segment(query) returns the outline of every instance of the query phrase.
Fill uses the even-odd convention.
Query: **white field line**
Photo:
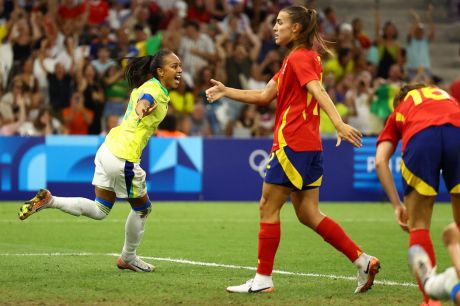
[[[202,223],[222,223],[226,222],[237,223],[255,223],[254,219],[189,219],[185,218],[173,219],[158,219],[158,218],[148,222],[164,224],[175,223],[187,224]],[[73,222],[78,223],[97,223],[102,222],[86,218],[78,219],[71,221],[68,219],[37,219],[39,218],[33,220],[33,223],[56,223],[56,224]],[[339,219],[340,222],[345,223],[353,223],[357,222],[370,223],[395,223],[395,226],[397,226],[395,220],[391,219],[367,218],[360,219],[352,218],[347,218],[345,219]],[[113,218],[115,219],[109,218],[102,221],[108,223],[125,223],[127,219],[123,219]],[[12,218],[8,219],[0,219],[0,223],[5,223],[20,222],[17,218]],[[444,219],[441,219],[433,219],[431,223],[446,223],[450,222],[448,218]],[[295,219],[290,220],[283,220],[282,223],[298,223],[299,221]],[[28,220],[21,222],[30,222]]]
[[[232,269],[255,270],[255,267],[233,265],[214,263],[194,261],[185,259],[166,258],[146,256],[139,256],[144,259],[168,262],[198,266],[213,267]],[[0,257],[13,256],[21,257],[22,256],[109,256],[118,257],[120,254],[112,253],[105,253],[107,254],[99,253],[60,253],[0,253]],[[278,270],[274,270],[273,273],[275,274],[299,276],[318,278],[340,279],[343,280],[356,281],[356,277],[352,277],[329,274],[306,273],[298,272],[293,272]],[[377,280],[373,283],[390,286],[413,287],[417,287],[417,284],[406,282],[398,282],[386,280]]]

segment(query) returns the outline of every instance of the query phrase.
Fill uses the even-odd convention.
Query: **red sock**
[[[316,231],[324,240],[330,244],[339,251],[349,258],[350,261],[353,262],[362,254],[362,250],[360,248],[346,233],[342,227],[333,220],[326,216],[319,224],[316,229]]]
[[[415,229],[417,230],[412,230],[410,231],[410,235],[409,246],[418,245],[420,245],[427,253],[430,258],[431,263],[433,267],[436,266],[436,262],[434,250],[430,236],[430,234],[429,230],[425,229]]]
[[[460,230],[460,223],[456,223],[458,229]]]
[[[258,239],[258,262],[257,273],[265,275],[271,275],[273,270],[274,262],[275,255],[280,241],[280,223],[262,223],[261,221]]]
[[[436,261],[435,257],[434,250],[430,236],[429,230],[425,229],[418,229],[410,231],[410,235],[409,246],[418,245],[420,245],[427,253],[433,266],[434,266],[436,265]],[[428,302],[429,298],[426,294],[424,290],[423,286],[417,279],[417,282],[419,286],[419,288],[422,293],[424,297],[424,302]]]

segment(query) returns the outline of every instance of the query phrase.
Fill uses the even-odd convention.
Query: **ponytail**
[[[152,76],[158,79],[158,68],[162,68],[164,64],[164,57],[168,55],[174,53],[168,49],[160,49],[154,56],[150,55],[141,57],[133,58],[128,58],[129,62],[126,68],[125,77],[128,82],[129,88],[132,89],[140,87],[144,83],[149,80]]]
[[[289,43],[288,48],[292,50],[295,47],[303,45],[309,49],[313,48],[315,41],[316,41],[322,50],[329,54],[333,54],[327,46],[326,41],[320,35],[317,23],[317,17],[318,13],[313,9],[309,9],[305,7],[301,6],[292,6],[281,9],[289,15],[291,23],[297,23],[301,26],[301,30],[298,35],[296,40]]]
[[[125,77],[128,83],[130,90],[141,86],[146,81],[151,78],[152,73],[150,69],[150,64],[154,56],[143,56],[145,57],[128,58],[129,62],[126,68]]]

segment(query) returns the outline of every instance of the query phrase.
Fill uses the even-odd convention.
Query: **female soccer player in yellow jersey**
[[[156,55],[136,58],[131,60],[126,69],[125,76],[132,90],[129,103],[122,122],[119,126],[112,129],[97,152],[95,159],[95,171],[93,181],[95,188],[95,201],[84,198],[69,198],[53,196],[47,189],[41,189],[34,198],[26,202],[19,211],[19,219],[24,220],[34,213],[45,208],[57,208],[64,212],[77,216],[83,215],[96,220],[104,219],[109,213],[117,197],[125,199],[129,202],[132,208],[125,225],[125,241],[121,255],[117,261],[117,266],[121,269],[127,269],[138,272],[150,272],[154,271],[154,266],[141,260],[136,254],[136,250],[140,243],[144,230],[145,221],[151,210],[151,204],[147,193],[145,179],[146,175],[139,165],[141,154],[149,139],[156,131],[159,124],[166,115],[170,99],[167,91],[178,87],[182,73],[181,60],[171,51],[163,48]]]

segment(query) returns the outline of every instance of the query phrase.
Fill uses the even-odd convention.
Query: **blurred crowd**
[[[169,48],[179,55],[183,64],[184,74],[178,89],[170,92],[171,102],[168,115],[161,126],[157,136],[188,136],[271,137],[274,125],[275,101],[267,107],[243,105],[224,98],[211,104],[206,101],[205,90],[211,86],[210,79],[214,78],[231,87],[247,89],[261,89],[280,68],[286,50],[275,45],[272,38],[272,29],[277,12],[286,6],[300,3],[319,12],[318,23],[323,37],[330,42],[334,55],[323,54],[323,84],[345,120],[362,131],[366,135],[375,135],[379,133],[391,111],[391,101],[403,82],[418,81],[439,84],[460,100],[460,82],[444,84],[441,77],[431,70],[429,46],[435,36],[435,27],[432,17],[433,9],[430,5],[422,17],[410,11],[411,27],[409,33],[399,33],[398,26],[391,21],[382,21],[378,7],[369,10],[375,15],[375,29],[365,29],[359,16],[346,23],[333,7],[317,8],[317,1],[221,0],[0,0],[0,135],[13,135],[86,134],[104,135],[121,121],[130,95],[123,71],[127,58],[153,54],[161,48]],[[327,117],[321,114],[321,133],[325,137],[334,135],[334,129]],[[404,44],[400,43],[397,35],[405,35]]]

